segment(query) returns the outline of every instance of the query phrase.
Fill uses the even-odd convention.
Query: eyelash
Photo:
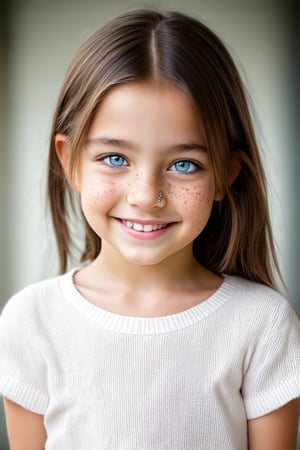
[[[99,162],[103,162],[106,165],[110,167],[117,168],[121,167],[125,167],[129,165],[125,157],[119,154],[115,153],[111,153],[103,155],[101,157],[97,158],[98,163]],[[122,159],[122,160],[127,163],[124,165],[116,165],[112,164],[107,161],[104,160],[106,160],[113,157],[116,157]]]
[[[194,173],[204,168],[202,167],[199,162],[196,162],[191,160],[185,159],[181,159],[183,160],[178,160],[173,163],[170,167],[169,170],[178,173],[186,175],[189,175]],[[193,169],[189,171],[171,170],[171,166],[172,167],[177,165],[181,163],[186,164],[192,165],[195,167]]]
[[[172,163],[168,170],[174,172],[181,174],[188,175],[192,174],[200,170],[204,170],[204,167],[198,162],[186,159],[181,159]],[[113,168],[117,168],[126,167],[129,165],[125,157],[117,153],[111,153],[103,155],[97,159],[98,162],[102,162],[106,165]],[[195,166],[192,170],[188,171],[172,170],[172,166],[173,167],[179,164],[179,163],[183,164],[187,164]],[[105,161],[114,157],[121,159],[123,162],[126,162],[126,164],[113,164],[111,162]]]

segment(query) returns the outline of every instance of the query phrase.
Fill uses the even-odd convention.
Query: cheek
[[[198,184],[187,186],[175,186],[169,185],[167,189],[168,195],[173,202],[176,207],[181,209],[183,213],[187,216],[195,216],[195,220],[198,217],[199,222],[203,220],[202,214],[210,214],[214,199],[214,190],[212,185],[205,183],[198,183]]]
[[[98,178],[95,180],[91,179],[86,182],[82,184],[81,195],[82,206],[84,207],[105,209],[110,206],[112,199],[116,193],[116,187],[115,183],[105,178]]]

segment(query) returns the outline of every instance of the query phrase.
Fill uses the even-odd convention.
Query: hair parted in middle
[[[68,138],[72,150],[70,171],[75,170],[94,116],[103,99],[115,86],[147,80],[167,80],[185,92],[195,105],[204,130],[206,145],[217,185],[224,193],[221,207],[215,203],[207,226],[194,243],[194,256],[206,267],[217,273],[235,274],[274,287],[274,268],[278,270],[268,210],[265,179],[243,85],[240,76],[232,58],[221,40],[205,25],[197,20],[177,12],[162,13],[150,10],[134,10],[122,14],[109,20],[90,36],[81,46],[75,55],[67,71],[54,116],[49,155],[48,191],[52,217],[61,263],[61,273],[66,270],[72,246],[69,224],[71,191],[55,151],[55,134],[64,134]],[[101,250],[101,241],[84,219],[86,238],[81,261],[94,260]],[[243,165],[234,182],[230,184],[230,167],[237,156]]]

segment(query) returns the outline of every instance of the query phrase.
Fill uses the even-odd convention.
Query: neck
[[[207,286],[215,275],[205,268],[194,258],[191,246],[182,250],[176,254],[156,264],[150,265],[139,265],[130,263],[119,254],[117,254],[113,248],[104,244],[99,255],[85,270],[91,280],[105,280],[107,285],[111,284],[116,288],[130,290],[131,288],[134,292],[143,291],[160,291],[195,288],[200,290],[202,286]]]
[[[154,316],[171,314],[188,308],[208,298],[219,286],[222,279],[199,264],[192,255],[192,248],[185,248],[177,254],[156,264],[150,265],[140,265],[132,264],[115,253],[114,249],[104,246],[99,256],[88,266],[76,274],[75,281],[77,288],[85,298],[107,310],[127,315]]]

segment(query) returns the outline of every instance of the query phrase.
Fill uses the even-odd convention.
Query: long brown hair
[[[194,255],[204,265],[217,273],[235,274],[275,287],[274,274],[278,268],[268,210],[265,179],[243,85],[233,60],[223,43],[207,26],[197,20],[177,12],[161,13],[149,10],[135,10],[120,15],[105,23],[84,42],[75,55],[67,72],[54,116],[49,157],[48,192],[52,217],[61,263],[61,273],[66,270],[72,247],[70,231],[70,216],[72,208],[72,194],[56,154],[54,142],[57,133],[65,134],[71,143],[72,153],[71,167],[74,169],[96,111],[105,95],[116,85],[159,78],[172,82],[190,96],[197,108],[206,136],[206,142],[217,184],[225,193],[224,201],[215,203],[207,226],[194,243]],[[83,218],[85,229],[85,246],[82,252],[81,261],[94,260],[101,250],[101,241]],[[237,154],[242,163],[241,169],[233,184],[229,180],[230,166]]]

